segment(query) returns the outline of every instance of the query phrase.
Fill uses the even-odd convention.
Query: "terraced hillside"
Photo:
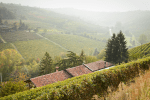
[[[105,43],[103,42],[98,41],[94,40],[79,36],[75,35],[67,34],[47,34],[43,35],[43,36],[57,43],[70,50],[78,54],[81,53],[82,48],[83,49],[85,53],[85,54],[90,55],[92,55],[95,49],[97,48],[99,50],[103,49],[105,47]]]
[[[150,56],[150,43],[145,43],[147,44],[144,44],[140,46],[135,47],[131,49],[129,49],[129,53],[131,61],[133,59],[143,58],[141,57],[146,57]]]

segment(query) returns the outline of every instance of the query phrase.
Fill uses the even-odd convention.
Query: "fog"
[[[19,4],[27,6],[28,4],[28,6],[44,8],[72,8],[91,11],[109,12],[121,12],[125,11],[142,10],[150,10],[150,0],[0,0],[0,2],[7,3],[12,3]]]

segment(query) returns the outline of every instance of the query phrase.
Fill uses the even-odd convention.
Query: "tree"
[[[22,25],[22,20],[20,18],[20,28]]]
[[[61,71],[62,70],[63,70],[68,68],[77,66],[82,64],[83,63],[82,56],[81,58],[77,55],[75,55],[77,54],[71,51],[67,51],[70,53],[68,55],[67,53],[67,58],[60,60],[57,64],[56,62],[56,66],[59,66]],[[84,53],[83,54],[84,56]]]
[[[46,52],[40,63],[40,75],[48,74],[49,73],[53,72],[53,61],[48,52]]]
[[[85,59],[85,55],[83,49],[82,50],[80,56],[80,58],[83,62]]]
[[[147,36],[143,34],[142,33],[139,37],[139,42],[142,44],[147,42]]]
[[[129,59],[128,48],[126,47],[126,43],[125,38],[121,30],[120,32],[117,36],[117,39],[119,44],[118,47],[119,45],[118,52],[118,60],[119,64],[124,61],[127,62],[128,57]]]
[[[3,81],[7,81],[10,75],[15,69],[14,67],[20,63],[21,59],[21,55],[16,52],[18,51],[11,49],[5,49],[7,50],[2,50],[4,51],[0,52],[0,72],[2,73],[2,77]]]
[[[0,85],[1,86],[0,91],[0,95],[1,97],[13,94],[18,92],[22,92],[23,91],[28,90],[28,87],[27,87],[25,82],[21,81],[15,82],[10,80],[6,82],[4,82],[1,84]]]
[[[99,53],[97,49],[98,48],[96,48],[93,54],[93,56],[97,56]]]
[[[108,40],[106,48],[106,53],[105,60],[109,62],[115,63],[119,63],[119,64],[124,61],[127,62],[128,56],[128,51],[126,50],[128,50],[126,46],[126,43],[125,38],[121,30],[119,34],[117,34],[117,37],[114,33],[112,37],[110,37],[112,38]]]
[[[106,57],[106,52],[104,48],[103,50],[101,50],[97,57],[99,59],[104,59],[105,55]]]

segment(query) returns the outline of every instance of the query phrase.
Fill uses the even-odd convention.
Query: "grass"
[[[134,81],[130,82],[130,85],[127,85],[123,84],[122,87],[120,83],[119,88],[116,92],[111,92],[110,95],[109,95],[104,99],[109,100],[150,100],[150,70],[145,72],[147,73],[143,75],[140,75],[140,77],[136,77],[135,79],[135,83]],[[93,99],[98,100],[104,100],[103,96],[102,98],[98,98],[97,94],[96,96],[95,94]],[[122,89],[123,87],[123,91]]]
[[[48,41],[43,39],[38,39],[40,40],[36,40],[22,41],[17,41],[12,43],[17,47],[17,48],[25,59],[32,58],[40,58],[40,59],[44,56],[45,52],[48,52],[49,53],[51,57],[58,56],[62,53],[65,52],[67,52],[58,46]]]
[[[69,34],[48,34],[44,35],[44,36],[53,41],[70,50],[78,54],[80,54],[82,49],[84,50],[85,54],[89,55],[93,55],[93,53],[96,48],[100,51],[101,50],[105,47],[105,43],[98,41],[90,39],[80,36]]]

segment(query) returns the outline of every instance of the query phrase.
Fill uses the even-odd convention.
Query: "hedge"
[[[97,94],[100,96],[104,96],[105,93],[109,93],[107,92],[109,86],[112,90],[116,90],[121,82],[123,82],[125,83],[138,76],[140,75],[138,74],[145,72],[145,70],[149,70],[150,58],[150,57],[148,57],[146,58],[137,60],[137,61],[132,62],[116,66],[109,69],[105,69],[101,71],[97,71],[92,73],[83,75],[81,76],[70,78],[66,80],[55,83],[29,90],[4,97],[0,98],[0,100],[29,100],[33,99],[40,100],[90,100],[93,96],[93,95]]]

